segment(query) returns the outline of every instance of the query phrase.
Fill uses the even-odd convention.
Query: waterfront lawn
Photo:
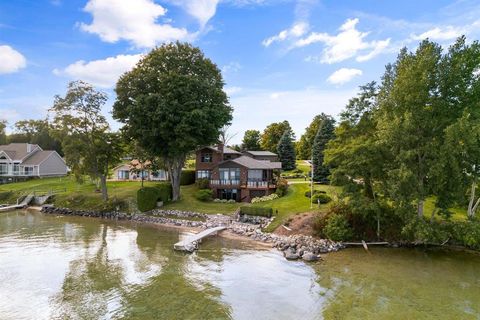
[[[164,206],[164,209],[171,210],[194,211],[202,213],[211,214],[215,214],[219,213],[224,214],[232,214],[243,204],[239,203],[235,203],[231,204],[227,203],[217,203],[212,201],[208,202],[203,202],[196,199],[195,196],[196,191],[198,191],[196,185],[190,185],[186,186],[181,186],[181,199],[178,201],[169,203]]]
[[[276,216],[275,220],[271,223],[267,229],[268,232],[272,231],[282,224],[292,216],[298,214],[310,211],[319,210],[326,210],[330,204],[323,204],[319,206],[314,204],[312,209],[310,206],[310,198],[305,197],[305,192],[310,190],[310,184],[302,184],[291,184],[286,195],[283,197],[276,200],[252,204],[252,206],[259,207],[272,207]],[[315,185],[314,189],[325,191],[332,199],[336,199],[341,188],[327,185]]]

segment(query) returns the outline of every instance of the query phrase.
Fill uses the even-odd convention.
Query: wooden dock
[[[175,250],[183,251],[192,252],[196,249],[199,242],[200,241],[204,238],[208,236],[216,234],[220,231],[226,229],[226,226],[220,226],[218,227],[210,228],[202,231],[197,234],[190,236],[189,236],[173,245]]]

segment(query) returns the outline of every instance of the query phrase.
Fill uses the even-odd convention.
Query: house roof
[[[278,155],[269,151],[252,151],[248,150],[248,151],[245,152],[248,153],[249,153],[254,156],[276,156]]]
[[[226,154],[241,154],[241,152],[239,152],[230,148],[226,146],[224,146],[223,153]],[[221,151],[218,148],[218,146],[208,146],[205,148],[208,148],[214,151],[219,152]]]
[[[12,160],[13,161],[19,161],[23,159],[30,154],[34,154],[32,152],[37,149],[42,150],[37,144],[30,144],[30,151],[29,153],[28,150],[28,146],[29,144],[25,143],[11,143],[7,145],[0,145],[0,150],[5,152]]]
[[[54,151],[38,151],[28,158],[23,162],[21,163],[24,165],[38,165],[45,160],[51,155],[56,152]]]
[[[229,162],[233,162],[245,167],[249,169],[281,169],[282,167],[281,162],[274,162],[257,160],[253,158],[246,156],[242,156],[237,158],[225,161],[223,163]]]

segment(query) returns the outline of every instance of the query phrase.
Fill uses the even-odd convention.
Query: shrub
[[[190,185],[195,183],[195,171],[193,170],[182,170],[181,175],[180,181],[180,185]]]
[[[197,200],[206,202],[211,200],[213,195],[213,191],[209,189],[199,189],[195,194],[195,196]]]
[[[280,178],[279,180],[278,178],[277,185],[276,194],[280,197],[282,197],[287,193],[288,189],[288,182],[286,179],[282,178]]]
[[[325,194],[320,193],[318,194],[314,194],[312,198],[312,202],[315,203],[325,204],[330,202],[332,200],[331,197]]]
[[[272,208],[256,207],[255,207],[244,206],[240,207],[240,214],[243,215],[261,216],[270,218],[273,214],[273,210]]]
[[[159,192],[158,196],[158,200],[161,201],[162,201],[165,203],[171,200],[172,196],[172,187],[170,183],[166,182],[162,183],[160,183],[154,186],[158,191]]]
[[[209,179],[205,178],[200,178],[195,181],[195,183],[199,190],[200,189],[208,189],[209,187]]]
[[[346,241],[352,238],[352,230],[348,223],[347,219],[343,215],[335,214],[331,214],[326,221],[325,227],[323,229],[323,233],[330,239],[334,241]]]
[[[279,195],[275,193],[266,196],[260,197],[256,197],[251,200],[251,203],[256,203],[268,201],[274,200],[279,198]]]
[[[13,192],[9,191],[5,191],[7,192],[0,192],[0,201],[4,201],[9,199],[13,194]]]
[[[313,190],[313,194],[315,195],[320,194],[326,194],[326,191],[320,190]],[[311,192],[310,190],[305,192],[305,197],[306,197],[310,198],[311,196]]]
[[[154,187],[146,187],[139,189],[137,192],[137,203],[138,209],[142,212],[144,212],[152,210],[156,208],[160,193],[159,189]]]

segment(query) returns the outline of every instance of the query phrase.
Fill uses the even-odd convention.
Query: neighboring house
[[[252,151],[241,153],[219,144],[218,146],[210,146],[199,149],[196,153],[196,178],[199,179],[205,178],[210,180],[210,188],[213,190],[215,198],[226,199],[233,199],[237,201],[250,202],[252,198],[264,196],[275,192],[276,188],[276,183],[274,179],[274,171],[281,170],[281,163],[268,160],[272,159],[276,160],[276,155],[272,153],[266,153],[262,151]]]
[[[55,151],[50,151],[44,150],[39,146],[35,144],[21,143],[13,143],[6,145],[0,145],[0,183],[14,182],[35,177],[39,178],[46,177],[65,176],[67,173],[67,167],[65,162],[61,156]]]
[[[168,180],[168,173],[164,170],[156,170],[158,171],[149,170],[150,163],[149,162],[145,164],[146,169],[141,171],[141,166],[139,160],[133,160],[127,164],[123,164],[113,169],[113,180],[122,181],[138,181],[142,180],[151,181],[164,181]]]

